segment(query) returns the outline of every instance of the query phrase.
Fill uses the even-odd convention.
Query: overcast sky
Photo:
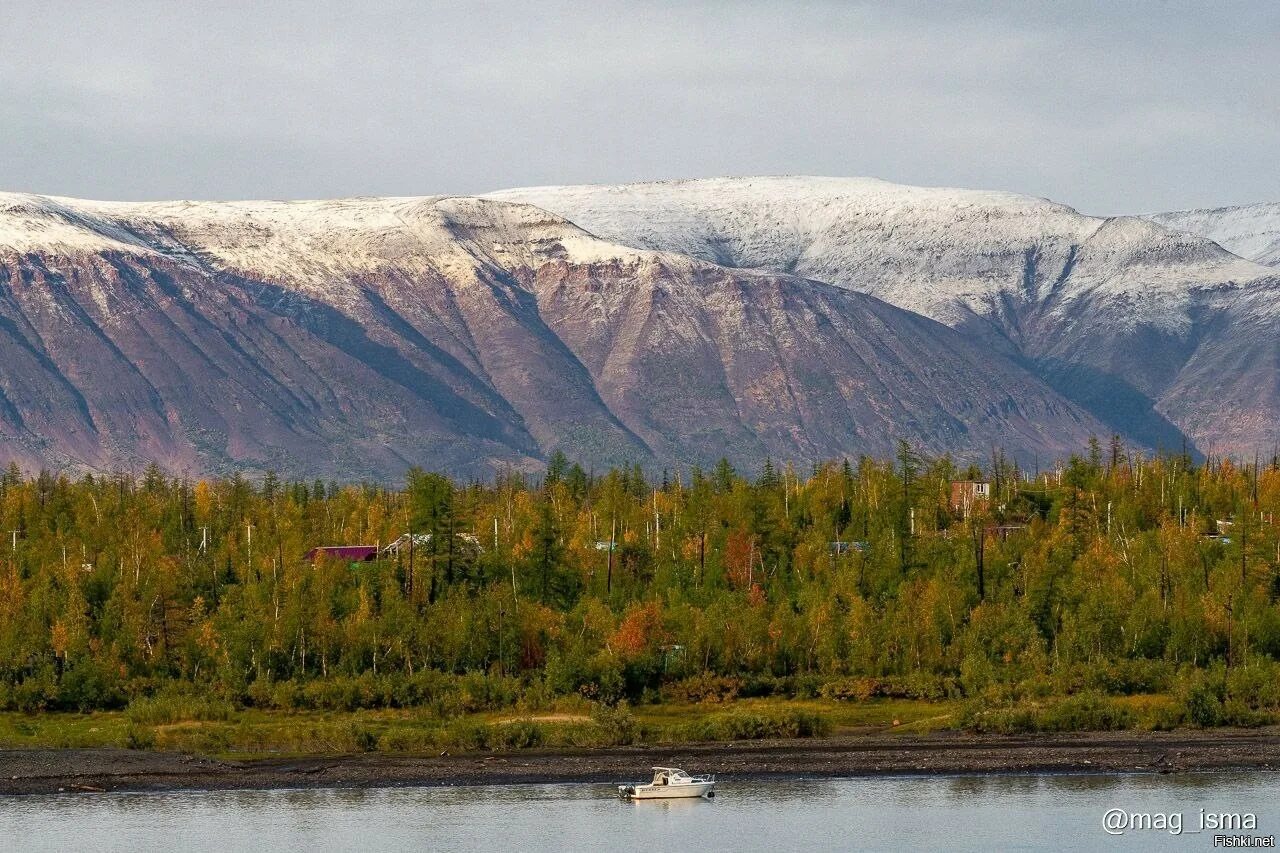
[[[740,174],[869,175],[906,183],[1009,189],[1044,196],[1102,215],[1280,199],[1280,3],[1082,2],[923,5],[832,2],[732,2],[280,3],[179,3],[0,0],[0,189],[113,199],[298,197],[478,192],[512,186]]]

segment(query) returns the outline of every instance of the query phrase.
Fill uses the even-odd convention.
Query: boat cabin
[[[653,767],[654,775],[653,780],[651,784],[655,786],[663,786],[675,784],[687,784],[691,781],[691,777],[684,771],[677,768]]]

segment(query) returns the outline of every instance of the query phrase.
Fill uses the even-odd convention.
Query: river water
[[[1206,815],[1237,815],[1237,826],[1248,826],[1250,813],[1257,829],[1232,830],[1228,835],[1275,836],[1280,833],[1280,772],[1179,774],[1175,775],[1027,775],[764,781],[722,780],[715,800],[621,802],[608,785],[567,785],[339,790],[77,794],[0,798],[0,849],[66,851],[121,850],[239,851],[256,850],[554,851],[579,850],[659,851],[922,850],[1214,850],[1214,829],[1197,832]],[[1103,830],[1104,815],[1117,808],[1126,816],[1112,819],[1112,834]],[[1132,828],[1133,823],[1163,828]]]

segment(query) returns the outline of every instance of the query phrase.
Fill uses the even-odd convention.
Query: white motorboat
[[[714,775],[705,775],[693,776],[678,768],[662,767],[653,767],[654,775],[650,784],[618,785],[619,796],[625,800],[713,797],[715,781]]]

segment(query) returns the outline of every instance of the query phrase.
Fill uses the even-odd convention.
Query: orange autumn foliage
[[[635,657],[658,646],[666,640],[666,634],[662,625],[662,607],[659,601],[655,601],[633,604],[627,611],[616,630],[609,640],[609,647],[625,657]]]

